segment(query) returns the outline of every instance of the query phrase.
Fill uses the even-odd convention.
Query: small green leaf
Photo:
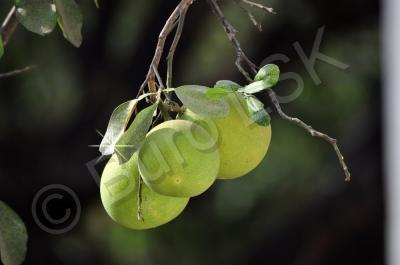
[[[51,33],[56,25],[57,21],[56,8],[52,0],[15,0],[16,9],[16,14],[17,18],[22,25],[29,30],[40,35],[45,35]]]
[[[260,101],[254,96],[248,96],[247,98],[246,96],[246,101],[248,109],[250,116],[250,118],[258,124],[262,126],[266,126],[270,125],[270,116],[266,110],[264,108],[264,104]]]
[[[242,93],[252,94],[257,93],[268,88],[268,87],[265,81],[263,80],[259,81],[257,81],[250,84],[238,90],[238,92],[244,92]]]
[[[0,34],[0,59],[1,59],[4,53],[4,45],[2,40],[1,33]]]
[[[79,47],[82,43],[82,36],[81,31],[83,22],[83,18],[81,10],[74,0],[53,0],[56,6],[58,17],[58,22],[63,32],[66,39],[72,44],[76,47]]]
[[[274,86],[279,80],[280,70],[278,66],[274,64],[268,64],[264,66],[259,70],[254,79],[254,81],[266,80],[270,87]]]
[[[145,139],[147,133],[152,123],[153,115],[157,108],[157,104],[153,104],[139,112],[127,131],[125,132],[119,140],[116,145],[116,151],[119,161],[123,163],[129,160],[135,152],[139,150],[143,143]]]
[[[23,222],[17,214],[9,207],[4,203],[0,200],[0,252],[1,260],[4,265],[20,265],[24,260],[26,255],[27,247],[27,240],[28,238],[26,228]]]
[[[232,81],[228,80],[218,80],[214,86],[214,88],[225,88],[229,89],[233,91],[237,91],[237,90],[242,87],[238,84]]]
[[[210,99],[206,94],[209,88],[207,87],[196,85],[185,85],[175,89],[175,93],[185,106],[192,110],[195,113],[209,117],[226,117],[229,113],[229,106],[225,100],[221,99]]]
[[[98,0],[94,0],[95,5],[98,9],[99,8],[99,4]]]
[[[104,155],[109,155],[113,154],[115,149],[115,145],[123,134],[130,119],[130,118],[134,111],[139,100],[135,99],[123,103],[116,108],[114,110],[112,114],[105,134],[100,145],[99,151]]]
[[[238,90],[240,92],[251,94],[257,93],[261,91],[269,88],[274,86],[279,80],[279,77],[280,71],[278,66],[273,64],[267,64],[259,70],[259,71],[255,77],[255,82],[252,83]]]
[[[215,87],[213,88],[209,88],[206,93],[206,96],[211,99],[218,99],[227,96],[229,94],[235,92],[227,88],[219,88]]]

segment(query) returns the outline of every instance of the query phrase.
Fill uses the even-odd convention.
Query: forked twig
[[[256,74],[256,66],[247,56],[243,51],[241,47],[240,43],[236,37],[237,31],[230,23],[226,18],[223,13],[216,1],[217,0],[208,0],[208,1],[213,12],[216,16],[220,22],[228,38],[231,42],[236,50],[237,58],[235,64],[239,70],[249,82],[253,81],[248,72],[242,67],[241,63],[244,61],[254,74]]]
[[[269,13],[276,14],[273,8],[264,6],[264,5],[254,2],[247,0],[237,0],[252,7],[255,7],[260,9],[264,11]]]
[[[181,1],[174,10],[170,16],[167,20],[163,28],[160,33],[157,44],[155,52],[147,74],[145,79],[139,89],[138,95],[142,93],[150,80],[154,78],[155,74],[153,70],[153,66],[158,67],[161,59],[165,44],[167,38],[174,28],[176,24],[176,22],[183,10],[187,10],[193,3],[196,0],[181,0]]]
[[[186,14],[188,9],[186,8],[182,9],[179,17],[178,24],[173,42],[172,42],[167,58],[167,79],[166,84],[167,82],[167,88],[173,87],[172,86],[173,64],[174,57],[176,49],[180,40],[182,34],[183,28],[185,22]]]
[[[246,12],[250,20],[257,29],[261,32],[262,30],[262,24],[258,22],[251,11],[247,9],[242,6],[239,7],[245,11],[243,12]]]

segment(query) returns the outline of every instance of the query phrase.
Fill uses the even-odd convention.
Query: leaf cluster
[[[249,116],[254,122],[262,126],[268,126],[270,123],[270,117],[263,104],[255,95],[255,94],[272,87],[279,81],[279,69],[277,65],[269,64],[260,69],[253,82],[245,86],[242,86],[230,80],[219,80],[212,88],[199,85],[185,85],[167,90],[174,91],[176,95],[183,104],[183,106],[189,108],[194,112],[203,116],[213,118],[225,118],[229,113],[229,106],[224,97],[230,94],[235,93],[243,95],[246,100],[246,105]],[[138,151],[144,142],[146,135],[152,124],[154,116],[156,116],[160,100],[161,89],[158,93],[152,93],[145,94],[136,99],[130,100],[121,104],[113,111],[105,134],[99,149],[102,155],[111,155],[116,153],[121,163],[127,162],[134,153]],[[156,94],[158,95],[158,101],[146,108],[140,111],[129,126],[128,125],[137,106],[138,102]]]
[[[62,32],[64,37],[75,47],[80,47],[82,43],[82,35],[83,17],[80,6],[73,0],[15,0],[15,9],[16,7],[15,15],[19,23],[28,30],[38,35],[45,36],[53,32],[57,25],[58,25]],[[4,52],[4,44],[0,35],[0,59]]]

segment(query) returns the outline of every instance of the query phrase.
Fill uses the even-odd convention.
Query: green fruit
[[[139,174],[137,160],[138,156],[135,153],[128,162],[120,165],[115,154],[107,164],[102,174],[100,189],[102,202],[106,211],[113,220],[126,227],[133,229],[144,229],[153,228],[164,224],[174,219],[183,211],[190,198],[180,198],[164,196],[152,191],[143,184],[141,190],[142,203],[141,204],[141,210],[144,220],[142,221],[137,218],[137,206]]]
[[[240,95],[235,92],[225,97],[230,107],[230,111],[228,116],[223,118],[214,118],[210,119],[194,113],[188,108],[180,118],[192,121],[200,125],[208,131],[218,142],[221,164],[218,179],[233,179],[244,175],[252,170],[262,161],[266,154],[271,140],[271,126],[260,126],[249,118],[249,113],[247,109],[245,99]]]
[[[154,191],[164,195],[182,197],[191,197],[199,195],[208,189],[213,183],[218,175],[220,162],[219,153],[214,140],[206,130],[192,122],[181,120],[171,120],[158,125],[149,132],[144,143],[139,153],[139,170],[146,184]]]

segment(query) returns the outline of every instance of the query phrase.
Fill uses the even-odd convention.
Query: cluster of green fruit
[[[101,197],[104,207],[113,220],[126,227],[133,229],[147,229],[162,225],[174,219],[181,213],[188,203],[190,197],[196,196],[204,192],[213,184],[216,179],[233,179],[245,175],[256,167],[263,159],[267,152],[271,137],[271,124],[262,125],[258,124],[252,118],[247,106],[246,99],[242,94],[234,92],[224,97],[224,101],[228,103],[229,113],[226,117],[212,118],[201,115],[188,108],[174,120],[163,122],[152,129],[147,135],[143,145],[126,163],[120,163],[115,153],[104,169],[101,181]],[[140,190],[138,187],[141,176],[144,182]],[[139,206],[143,219],[137,217]]]

